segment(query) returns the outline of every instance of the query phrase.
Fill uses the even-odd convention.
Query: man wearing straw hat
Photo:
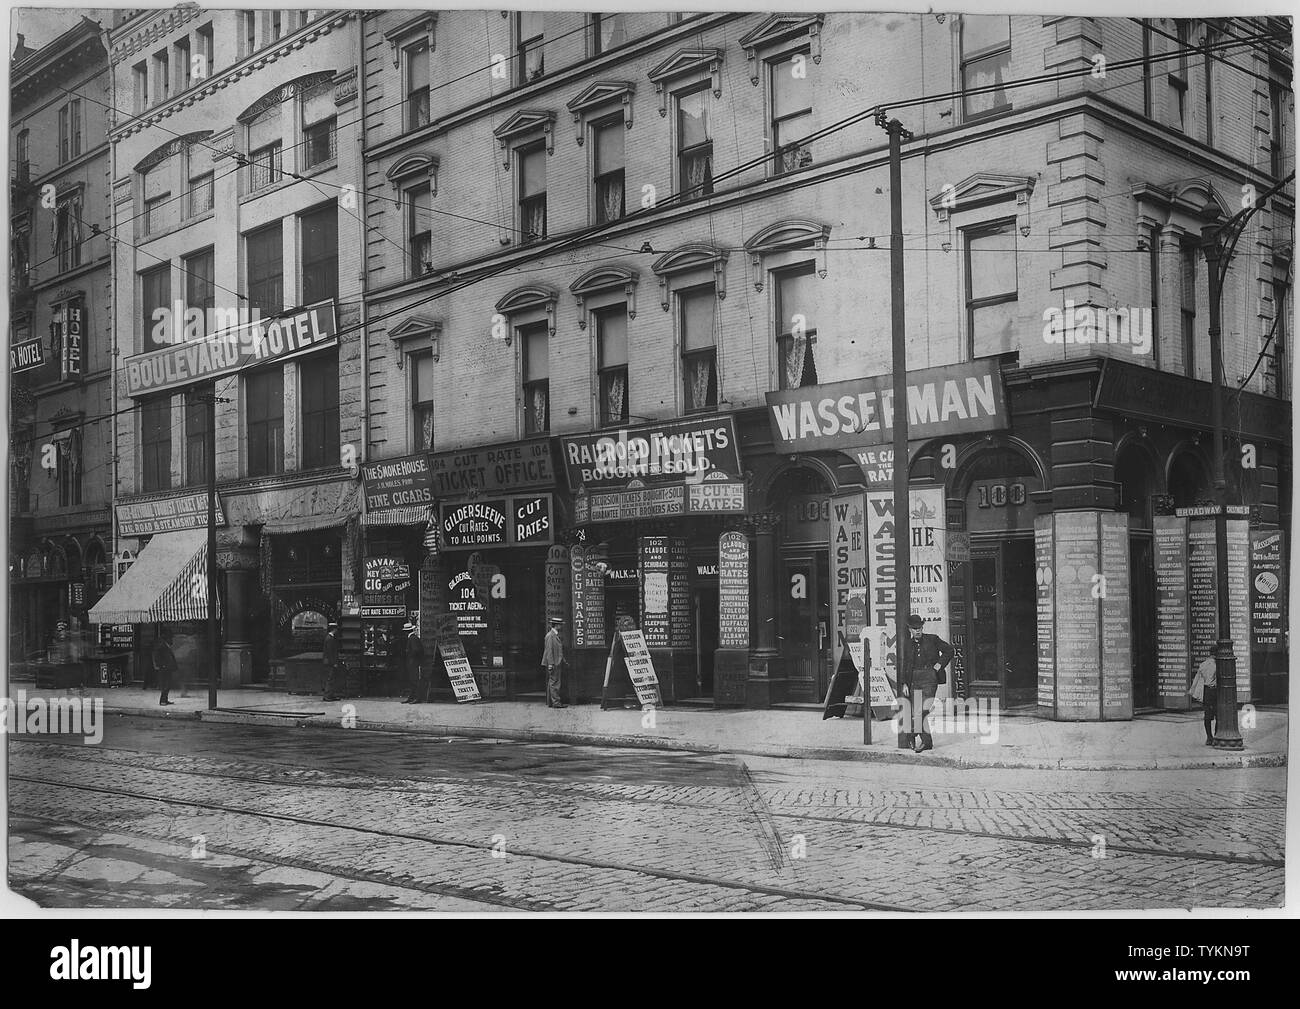
[[[549,629],[544,641],[544,650],[541,663],[547,669],[547,707],[560,708],[567,707],[562,701],[561,690],[561,671],[563,663],[563,647],[559,632],[562,622],[560,618],[554,617],[549,620]]]
[[[427,703],[430,684],[425,665],[424,649],[418,628],[409,618],[402,628],[407,635],[404,660],[409,689],[408,696],[402,703],[406,704],[419,703]]]

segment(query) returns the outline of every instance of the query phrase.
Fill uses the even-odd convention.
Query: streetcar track
[[[836,904],[857,909],[890,912],[912,912],[912,907],[827,894],[705,876],[684,872],[522,848],[510,848],[512,856],[614,872],[625,872],[674,881],[796,900]],[[254,817],[320,828],[346,831],[378,837],[434,844],[439,846],[492,852],[496,847],[491,843],[345,824],[279,813],[244,809],[222,803],[207,802],[161,797],[127,789],[69,783],[11,773],[10,779],[36,784],[130,798],[163,805],[173,805],[236,815]]]

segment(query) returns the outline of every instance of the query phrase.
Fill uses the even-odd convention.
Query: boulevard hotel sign
[[[127,395],[134,398],[219,378],[262,364],[279,362],[335,342],[338,336],[335,307],[331,300],[295,312],[243,324],[217,333],[207,338],[180,343],[126,359]]]

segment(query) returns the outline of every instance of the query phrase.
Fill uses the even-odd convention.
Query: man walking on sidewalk
[[[936,635],[922,633],[924,618],[914,613],[907,618],[909,638],[903,649],[904,662],[899,684],[906,718],[905,731],[899,733],[899,746],[911,745],[917,754],[933,748],[933,740],[925,722],[939,685],[948,682],[945,668],[954,656],[950,645]]]
[[[408,633],[406,644],[404,659],[408,683],[408,696],[402,703],[406,704],[417,703],[428,703],[429,683],[424,666],[424,650],[418,627],[409,620],[403,625],[403,631]]]
[[[322,649],[322,659],[324,675],[323,694],[323,701],[333,701],[341,699],[342,686],[339,680],[339,634],[337,621],[329,621]]]
[[[1207,746],[1212,746],[1214,742],[1212,724],[1217,728],[1217,662],[1213,650],[1218,646],[1212,646],[1211,653],[1199,666],[1188,692],[1189,695],[1202,701],[1204,714],[1203,719]]]
[[[561,689],[561,672],[563,661],[563,647],[559,632],[562,621],[558,618],[551,618],[548,632],[545,637],[542,664],[547,669],[547,706],[554,708],[562,708],[567,706],[562,702]]]
[[[167,706],[173,704],[168,697],[173,677],[177,667],[174,653],[168,640],[170,633],[166,628],[160,628],[152,650],[152,659],[160,690],[160,706]]]

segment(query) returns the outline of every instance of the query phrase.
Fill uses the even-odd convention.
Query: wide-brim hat
[[[918,629],[922,627],[925,621],[924,618],[917,614],[913,613],[908,617],[907,622],[908,627]]]
[[[417,629],[417,627],[413,622],[407,621],[402,628],[403,631],[412,631]]]

